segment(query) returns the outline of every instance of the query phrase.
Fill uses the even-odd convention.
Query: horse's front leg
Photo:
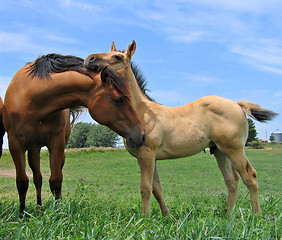
[[[63,179],[63,175],[62,170],[65,160],[65,154],[64,149],[65,145],[65,141],[60,138],[57,138],[56,140],[51,143],[48,147],[50,155],[50,163],[51,175],[49,181],[49,183],[51,191],[55,197],[55,199],[60,199],[61,197],[61,188]]]
[[[31,169],[33,173],[33,181],[36,188],[37,198],[37,204],[41,206],[42,204],[41,196],[42,180],[42,175],[40,169],[40,148],[35,148],[33,149],[29,149],[28,152],[28,162]]]
[[[155,154],[150,150],[146,148],[141,148],[142,150],[138,155],[138,162],[140,167],[141,173],[141,181],[140,188],[143,205],[143,213],[145,214],[145,218],[150,216],[150,197],[152,192],[152,188],[153,176],[155,164]]]
[[[152,184],[153,190],[153,194],[156,199],[158,202],[161,209],[163,215],[165,216],[169,216],[170,214],[169,210],[165,202],[163,195],[163,190],[161,186],[158,170],[156,165],[155,163],[155,167],[153,177],[153,186]]]

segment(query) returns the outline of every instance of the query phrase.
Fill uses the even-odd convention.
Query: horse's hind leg
[[[65,147],[64,142],[59,137],[52,145],[47,148],[49,148],[50,156],[50,161],[51,175],[49,181],[50,188],[55,197],[55,199],[57,199],[61,198],[61,189],[63,177],[62,169],[65,161],[65,157],[64,148]]]
[[[231,161],[233,166],[237,171],[240,175],[244,183],[247,187],[250,193],[251,201],[253,210],[257,215],[261,212],[260,208],[258,191],[257,174],[255,170],[252,166],[245,154],[243,147],[241,150],[235,151],[230,151],[232,152],[228,154],[228,156]]]
[[[215,156],[219,167],[222,174],[223,174],[224,180],[228,190],[227,205],[227,211],[230,213],[232,209],[236,200],[237,188],[238,187],[239,175],[235,169],[233,167],[230,161],[224,153],[222,153],[218,148],[214,153]]]
[[[15,140],[11,141],[11,135],[9,138],[9,149],[13,159],[16,169],[16,182],[18,193],[19,193],[20,207],[19,212],[23,212],[25,208],[26,192],[27,194],[29,180],[25,170],[26,166],[25,157],[25,153],[20,144]]]
[[[32,149],[29,149],[28,152],[28,162],[31,169],[33,173],[33,181],[35,185],[36,189],[37,197],[37,204],[41,206],[42,204],[41,196],[42,180],[42,175],[40,171],[40,148],[36,148]]]
[[[156,199],[158,202],[160,206],[161,210],[164,216],[165,215],[170,215],[170,213],[164,200],[162,187],[161,187],[159,175],[158,170],[156,165],[155,163],[155,167],[153,177],[153,194]]]

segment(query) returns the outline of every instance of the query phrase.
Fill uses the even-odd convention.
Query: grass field
[[[140,179],[140,171],[136,160],[124,150],[105,150],[101,149],[79,150],[67,150],[66,155],[66,162],[64,167],[63,196],[62,200],[54,201],[50,193],[48,180],[50,173],[49,169],[48,152],[43,150],[41,157],[41,167],[43,175],[43,207],[37,206],[35,190],[31,176],[27,199],[27,204],[24,216],[19,216],[18,207],[18,195],[15,184],[15,178],[12,171],[14,167],[9,153],[5,152],[0,160],[0,171],[9,173],[6,177],[0,176],[0,239],[281,239],[282,235],[281,222],[282,213],[281,208],[282,179],[281,175],[282,153],[282,145],[274,144],[267,144],[263,150],[247,149],[247,155],[258,173],[259,188],[262,213],[259,217],[254,216],[251,210],[248,192],[240,179],[237,202],[231,217],[226,215],[226,188],[214,157],[205,152],[191,157],[174,160],[158,161],[159,171],[166,201],[171,212],[172,219],[162,217],[159,207],[155,199],[151,198],[151,217],[147,219],[143,218],[141,197],[139,189]]]

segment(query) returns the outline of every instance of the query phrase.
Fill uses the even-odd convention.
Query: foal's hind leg
[[[222,174],[223,174],[224,180],[228,190],[227,205],[227,211],[230,213],[234,204],[236,200],[237,188],[238,187],[239,175],[235,169],[233,167],[230,161],[225,154],[220,151],[217,148],[214,154],[216,158],[217,162]]]
[[[161,188],[160,180],[157,167],[155,163],[155,167],[153,177],[153,194],[156,199],[158,202],[160,206],[162,213],[167,216],[171,214],[170,213],[164,200],[162,186]]]
[[[33,181],[35,185],[36,189],[37,197],[37,204],[41,206],[42,204],[41,196],[42,180],[42,175],[40,171],[40,148],[36,148],[32,149],[29,149],[28,152],[28,162],[31,169],[33,173]]]
[[[252,166],[245,154],[243,147],[241,150],[235,151],[234,150],[227,154],[232,163],[233,167],[237,170],[241,177],[244,183],[247,187],[250,193],[251,201],[253,210],[257,215],[259,214],[261,210],[260,208],[258,191],[257,174],[255,170]]]
[[[58,139],[58,140],[54,142],[55,143],[48,147],[49,148],[50,156],[50,161],[51,175],[49,181],[50,188],[55,197],[55,199],[57,199],[61,198],[61,189],[63,177],[62,170],[65,160],[64,146],[65,147],[64,141],[61,141],[61,139]]]

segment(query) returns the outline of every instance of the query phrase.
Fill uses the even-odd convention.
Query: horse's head
[[[126,83],[124,79],[120,74],[113,70],[108,67],[104,67],[100,75],[98,73],[97,77],[101,76],[101,85],[99,85],[95,91],[96,93],[95,98],[90,97],[91,100],[88,104],[89,112],[93,119],[94,119],[101,124],[105,125],[126,139],[128,145],[132,147],[136,146],[140,146],[144,144],[145,140],[145,131],[140,119],[135,111],[132,106],[129,95],[129,91]]]
[[[124,68],[129,64],[134,53],[136,48],[136,44],[134,40],[133,41],[128,47],[126,52],[121,52],[116,49],[114,42],[112,44],[110,52],[106,53],[92,54],[87,57],[84,62],[85,67],[92,71],[96,71],[106,66],[110,66],[115,70],[119,69]]]

